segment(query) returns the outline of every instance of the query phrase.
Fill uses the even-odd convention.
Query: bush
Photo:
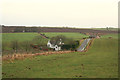
[[[62,48],[61,46],[62,50],[75,50],[79,45],[79,41],[76,41],[72,38],[68,38],[62,35],[60,35],[58,36],[50,38],[52,39],[50,40],[52,44],[56,45],[57,44],[58,45],[60,41],[60,38],[64,44],[63,46],[62,44]]]
[[[76,50],[76,49],[79,45],[79,41],[73,41],[73,43],[71,43],[63,45],[62,45],[61,49],[62,47],[62,50]]]

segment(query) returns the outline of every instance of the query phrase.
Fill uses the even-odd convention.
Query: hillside
[[[56,78],[79,78],[77,77],[82,78],[117,78],[118,76],[118,42],[116,38],[108,39],[108,37],[99,39],[95,39],[95,40],[93,44],[90,48],[88,52],[77,52],[65,54],[56,54],[45,56],[37,56],[31,59],[19,60],[14,61],[14,63],[8,63],[5,61],[3,61],[3,74],[4,72],[3,78],[51,78],[49,77]]]

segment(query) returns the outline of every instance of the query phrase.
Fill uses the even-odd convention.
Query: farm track
[[[49,38],[45,35],[41,34],[39,35],[46,39],[47,39]]]
[[[77,51],[81,51],[80,52],[85,50],[85,49],[87,45],[91,39],[85,39],[81,45],[77,50]]]

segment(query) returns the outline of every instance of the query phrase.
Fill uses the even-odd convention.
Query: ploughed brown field
[[[98,30],[90,29],[86,29],[72,28],[63,28],[49,27],[30,27],[18,26],[20,27],[16,26],[12,26],[8,27],[9,26],[3,26],[2,29],[3,33],[7,33],[16,32],[24,32],[22,31],[29,32],[73,32],[86,33],[98,33],[102,34],[109,33],[118,33],[118,31],[102,30]]]

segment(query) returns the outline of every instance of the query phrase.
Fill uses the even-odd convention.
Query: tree
[[[5,50],[6,43],[4,41],[2,44],[2,52],[6,51]]]
[[[22,46],[26,52],[29,52],[31,48],[30,45],[30,41],[24,41],[23,43],[22,41]]]
[[[15,40],[11,42],[11,46],[15,53],[17,53],[18,49],[18,42],[19,41]]]
[[[61,42],[69,45],[71,45],[75,44],[75,40],[72,38],[68,38],[62,35],[57,35],[59,36],[52,37],[50,41],[51,41],[52,44],[57,44],[57,46],[60,42],[61,39],[63,41]]]
[[[62,35],[57,35],[59,36],[52,37],[50,41],[52,44],[57,45],[59,44],[62,39],[63,44],[67,39],[66,37]]]
[[[106,27],[107,30],[109,30],[109,27]]]

